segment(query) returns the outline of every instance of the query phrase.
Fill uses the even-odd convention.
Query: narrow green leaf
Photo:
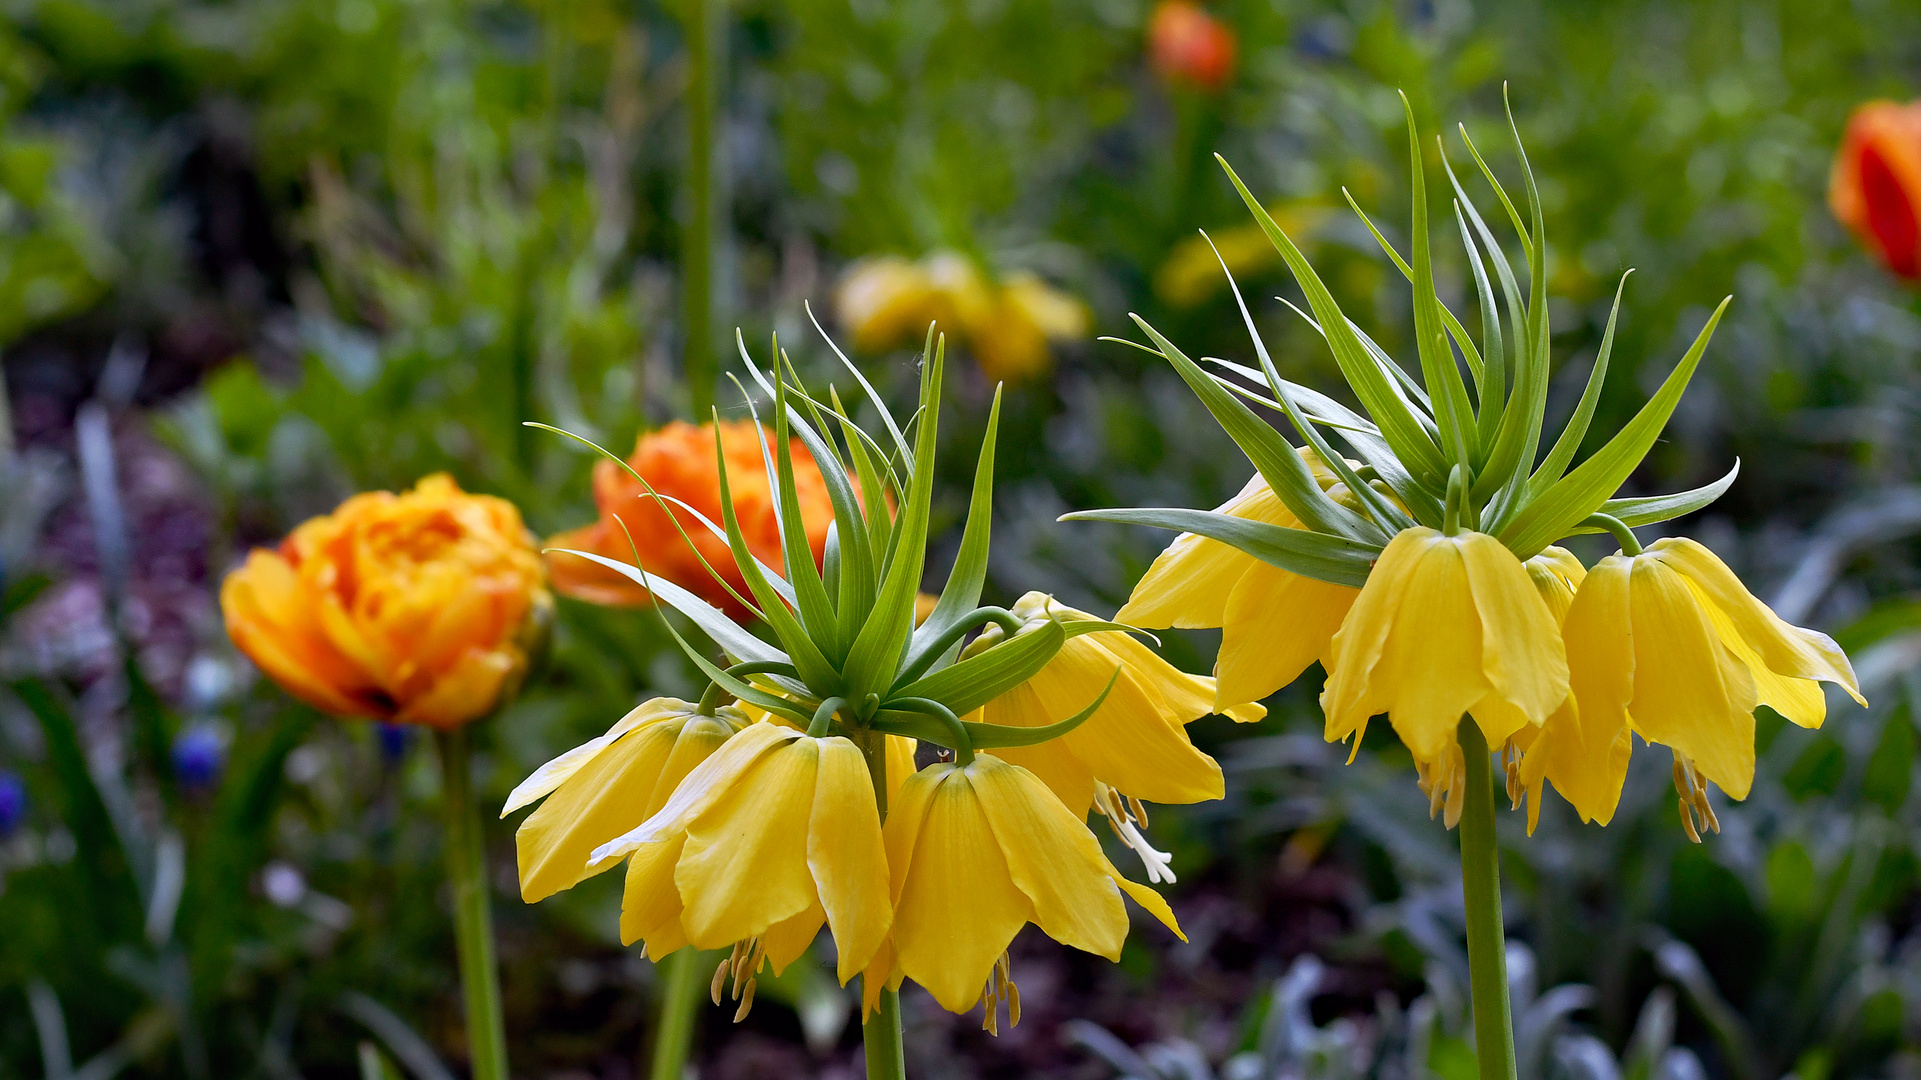
[[[1412,286],[1416,347],[1427,389],[1435,403],[1434,412],[1450,462],[1471,466],[1475,449],[1475,420],[1441,314],[1433,273],[1428,222],[1429,208],[1422,151],[1411,103],[1401,94],[1408,127],[1412,197],[1411,264],[1415,274]]]
[[[1600,509],[1640,464],[1670,417],[1698,364],[1717,324],[1732,298],[1723,299],[1677,366],[1642,410],[1597,452],[1520,511],[1497,535],[1520,558],[1528,558]]]
[[[728,655],[739,662],[791,662],[784,651],[752,634],[703,599],[662,577],[648,574],[641,568],[591,552],[561,548],[545,550],[583,558],[621,574],[691,620]]]
[[[1431,484],[1444,483],[1447,470],[1437,446],[1422,428],[1364,348],[1354,336],[1336,301],[1296,245],[1290,240],[1248,190],[1223,157],[1215,156],[1265,233],[1288,264],[1322,327],[1343,374],[1382,433],[1416,478]]]
[[[786,576],[795,589],[797,610],[802,623],[816,642],[828,645],[824,651],[830,662],[839,660],[848,642],[840,641],[837,616],[814,558],[798,495],[791,449],[793,427],[785,391],[786,381],[776,373],[773,479]],[[840,488],[847,488],[848,512],[856,514],[844,471],[837,469],[833,457],[818,463],[823,476],[830,471],[840,472]],[[764,455],[766,451],[766,432],[756,424]],[[837,519],[841,507],[834,499]]]
[[[968,514],[960,546],[952,568],[934,609],[913,635],[914,645],[937,640],[975,610],[986,578],[991,527],[994,465],[1002,391],[997,384],[986,427],[976,470]]]
[[[901,428],[887,408],[884,400],[868,381],[860,370],[845,354],[821,326],[811,309],[811,305],[804,302],[804,308],[815,328],[861,387],[879,413],[903,460],[912,457]]]
[[[1230,393],[1223,390],[1186,355],[1137,315],[1131,315],[1231,437],[1249,458],[1276,495],[1298,519],[1319,531],[1360,538],[1367,536],[1376,528],[1326,495],[1294,447]]]
[[[1529,483],[1529,494],[1536,495],[1561,478],[1585,437],[1600,396],[1607,370],[1623,293],[1631,269],[1622,275],[1590,377],[1568,423]]]
[[[923,355],[919,418],[907,499],[895,521],[885,575],[873,609],[848,653],[845,665],[845,696],[857,701],[886,687],[899,664],[913,628],[914,602],[924,567],[934,473],[933,468],[944,367],[944,337]]]
[[[1278,526],[1211,511],[1149,508],[1083,510],[1063,515],[1060,520],[1102,521],[1140,525],[1201,535],[1224,542],[1262,561],[1306,577],[1357,588],[1364,584],[1373,561],[1379,556],[1382,547],[1321,533]]]
[[[1610,499],[1601,506],[1599,512],[1613,517],[1632,527],[1660,523],[1693,513],[1711,504],[1727,491],[1738,476],[1739,464],[1738,458],[1735,466],[1719,480],[1694,489],[1667,495]],[[1604,531],[1577,527],[1571,534]]]
[[[1498,314],[1481,254],[1457,198],[1454,203],[1455,216],[1474,281],[1487,354],[1484,360],[1479,388],[1480,398],[1477,416],[1478,439],[1483,453],[1475,464],[1477,469],[1485,466],[1486,452],[1491,449],[1499,430],[1506,403],[1506,363]],[[1460,338],[1467,339],[1464,329]]]
[[[1462,325],[1444,303],[1438,308],[1450,335],[1460,347],[1476,382],[1477,392],[1483,378],[1483,363],[1481,355]],[[1414,281],[1414,271],[1379,230],[1344,186],[1342,193],[1349,205],[1361,219],[1382,249],[1410,283]]]
[[[1051,619],[1031,624],[1029,628],[981,652],[887,692],[883,704],[898,698],[927,698],[941,702],[961,716],[1031,679],[1056,655],[1067,636],[1061,622]]]

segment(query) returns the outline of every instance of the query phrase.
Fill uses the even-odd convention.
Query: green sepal
[[[1373,562],[1378,558],[1383,547],[1331,535],[1269,524],[1211,511],[1171,508],[1129,508],[1080,511],[1064,515],[1060,520],[1103,521],[1139,525],[1201,535],[1218,540],[1271,565],[1321,581],[1358,588],[1364,585]]]
[[[1601,509],[1645,458],[1679,401],[1732,297],[1728,297],[1719,304],[1684,356],[1648,403],[1608,443],[1518,513],[1497,535],[1519,558],[1527,559]]]

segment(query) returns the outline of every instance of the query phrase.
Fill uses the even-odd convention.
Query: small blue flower
[[[200,724],[184,729],[176,738],[172,750],[172,762],[177,782],[188,791],[204,791],[217,785],[226,764],[227,744],[220,731],[210,725]]]
[[[0,769],[0,838],[9,837],[25,818],[28,802],[26,789],[23,781],[19,775],[10,770]]]
[[[378,740],[383,759],[390,765],[398,764],[405,756],[410,745],[412,732],[409,724],[377,723]]]

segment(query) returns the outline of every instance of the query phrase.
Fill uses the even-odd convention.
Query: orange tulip
[[[595,523],[553,537],[546,546],[587,551],[630,564],[637,549],[645,569],[698,595],[738,617],[746,611],[707,571],[712,566],[742,597],[750,595],[725,541],[683,509],[673,511],[680,527],[628,472],[609,460],[594,468],[594,495],[601,517]],[[641,437],[627,464],[661,495],[681,500],[718,525],[722,520],[713,424],[673,423]],[[774,498],[764,466],[760,429],[753,421],[722,422],[720,429],[735,513],[749,548],[762,562],[779,569],[782,552]],[[553,552],[548,557],[555,588],[564,595],[605,605],[634,606],[650,602],[646,591],[625,576],[577,556]],[[799,440],[792,440],[791,450],[802,519],[817,565],[823,557],[832,508],[820,470]]]
[[[1921,100],[1904,105],[1878,100],[1861,106],[1851,116],[1831,174],[1830,205],[1837,218],[1850,227],[1893,273],[1910,282],[1921,282],[1921,163]]]
[[[424,478],[408,493],[370,492],[351,497],[331,514],[306,521],[273,550],[257,549],[222,582],[221,603],[228,633],[241,651],[294,697],[335,715],[455,728],[490,712],[516,690],[550,621],[552,603],[533,541],[514,505],[498,498],[466,494],[445,474]]]
[[[1171,82],[1187,84],[1209,92],[1220,91],[1232,77],[1236,62],[1237,38],[1231,29],[1190,0],[1164,0],[1155,9],[1148,23],[1148,42],[1151,61],[1158,74]]]

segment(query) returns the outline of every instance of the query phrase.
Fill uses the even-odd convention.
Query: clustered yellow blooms
[[[846,271],[836,293],[836,310],[859,350],[872,352],[918,341],[932,321],[964,341],[989,379],[1019,381],[1045,373],[1051,361],[1050,342],[1084,339],[1090,331],[1090,317],[1084,304],[1029,271],[1015,271],[995,282],[965,256],[949,251],[935,251],[916,261],[898,256],[875,256],[857,261]]]
[[[827,927],[833,938],[841,983],[861,974],[864,1011],[883,1018],[904,981],[912,979],[953,1012],[982,1004],[988,1030],[1019,1020],[1020,1002],[1006,950],[1029,922],[1060,942],[1116,960],[1129,929],[1126,895],[1179,935],[1173,912],[1154,890],[1129,880],[1106,858],[1086,819],[1098,809],[1156,882],[1173,880],[1166,855],[1145,839],[1146,802],[1183,803],[1222,797],[1221,767],[1190,742],[1184,727],[1217,707],[1214,679],[1180,672],[1116,625],[1031,592],[1010,609],[976,606],[984,578],[998,399],[989,420],[961,551],[939,597],[920,595],[943,355],[930,341],[912,443],[882,408],[895,459],[877,466],[850,423],[844,452],[807,421],[808,400],[782,370],[749,373],[775,398],[774,448],[787,446],[790,429],[821,469],[835,511],[827,558],[817,564],[800,521],[790,454],[770,457],[767,486],[780,499],[782,579],[755,558],[729,499],[725,445],[717,441],[724,529],[740,577],[773,641],[748,634],[695,593],[647,572],[591,551],[555,553],[617,571],[699,624],[729,656],[726,668],[688,651],[713,681],[699,703],[660,698],[637,707],[601,736],[540,768],[510,796],[502,816],[544,798],[517,833],[523,898],[532,903],[625,861],[621,937],[657,959],[684,947],[730,950],[712,979],[717,1004],[731,978],[738,1019],[751,1007],[761,971],[783,972]],[[1259,720],[1263,707],[1246,702],[1226,711],[1237,721]]]
[[[1642,411],[1587,459],[1575,465],[1606,374],[1615,323],[1612,315],[1587,387],[1566,428],[1542,454],[1549,357],[1542,215],[1531,175],[1526,182],[1531,228],[1469,141],[1467,146],[1520,235],[1527,290],[1448,166],[1481,322],[1480,345],[1434,292],[1422,158],[1409,111],[1414,247],[1407,257],[1374,234],[1413,288],[1420,383],[1347,318],[1287,233],[1227,169],[1258,225],[1300,282],[1313,320],[1367,414],[1284,380],[1241,301],[1259,367],[1220,362],[1208,372],[1137,316],[1154,353],[1168,360],[1253,461],[1258,472],[1235,498],[1212,511],[1142,509],[1083,511],[1067,517],[1144,524],[1181,533],[1151,566],[1116,619],[1144,627],[1222,627],[1215,710],[1261,699],[1321,662],[1326,739],[1360,741],[1371,719],[1383,714],[1414,759],[1423,789],[1451,828],[1461,819],[1468,770],[1462,742],[1469,723],[1506,764],[1510,799],[1528,804],[1530,833],[1550,784],[1589,822],[1612,820],[1636,739],[1670,748],[1685,831],[1718,830],[1707,785],[1744,799],[1754,774],[1754,709],[1764,704],[1805,728],[1825,719],[1824,681],[1865,704],[1849,660],[1829,637],[1782,622],[1709,549],[1672,537],[1643,548],[1632,530],[1708,506],[1736,477],[1672,496],[1622,497],[1617,491],[1652,445],[1702,356],[1720,309]],[[1577,534],[1612,533],[1621,549],[1589,569],[1556,541]],[[1249,408],[1248,401],[1282,413],[1308,445],[1295,448]],[[1336,454],[1329,439],[1344,439],[1356,458]],[[1499,281],[1507,319],[1493,296]]]

